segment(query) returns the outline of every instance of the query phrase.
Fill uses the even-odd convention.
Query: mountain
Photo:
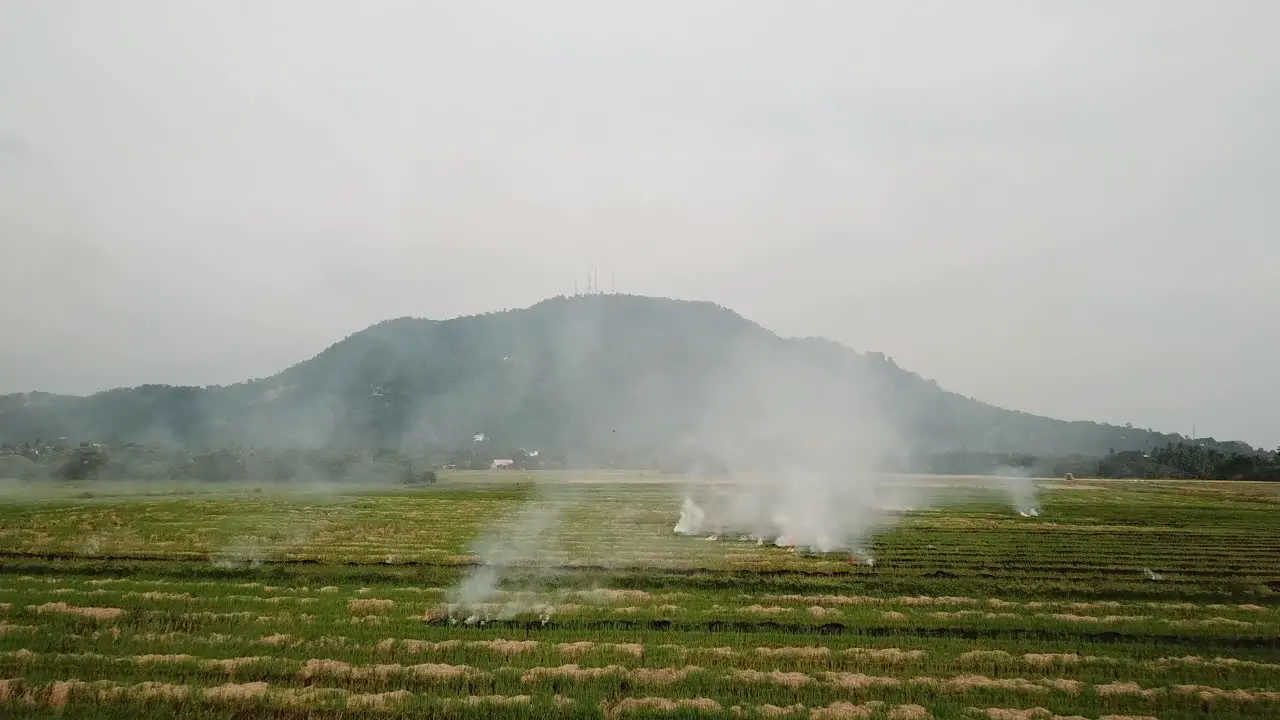
[[[35,437],[207,447],[233,445],[404,447],[444,451],[468,447],[476,433],[505,448],[536,448],[585,462],[685,452],[718,457],[784,458],[800,453],[849,458],[957,451],[1064,455],[1147,449],[1182,440],[1182,436],[1087,422],[1066,422],[998,408],[945,390],[878,353],[860,353],[821,338],[785,339],[727,309],[708,303],[622,295],[590,295],[548,299],[529,308],[446,320],[404,318],[378,323],[273,376],[229,386],[193,387],[145,386],[80,397],[30,393],[0,397],[0,442],[21,442]]]

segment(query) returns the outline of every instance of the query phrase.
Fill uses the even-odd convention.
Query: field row
[[[44,625],[48,631],[62,632],[77,627],[81,619],[128,623],[134,626],[156,628],[173,626],[190,629],[222,623],[235,624],[257,623],[275,626],[317,625],[324,627],[360,626],[385,627],[427,623],[484,627],[647,627],[668,630],[695,627],[720,627],[741,632],[759,632],[782,627],[792,632],[872,634],[897,631],[901,635],[922,635],[950,631],[1022,632],[1044,636],[1081,634],[1081,628],[1102,628],[1137,639],[1176,633],[1189,638],[1253,641],[1263,647],[1280,645],[1266,638],[1280,638],[1274,623],[1258,623],[1216,617],[1200,620],[1176,620],[1134,616],[1092,616],[1055,613],[1023,615],[977,611],[928,611],[909,614],[893,611],[866,610],[846,616],[818,605],[803,614],[776,606],[712,607],[702,615],[678,610],[647,612],[638,607],[615,608],[605,616],[600,609],[557,605],[533,606],[483,605],[463,607],[457,615],[446,615],[449,605],[392,616],[393,601],[376,598],[348,602],[348,613],[338,616],[304,612],[273,612],[265,615],[263,610],[185,611],[138,608],[127,611],[121,607],[71,605],[61,601],[25,606],[2,625],[6,633],[25,626]],[[790,612],[799,621],[784,625],[779,621]],[[58,616],[67,616],[70,622],[58,623]]]
[[[589,550],[540,551],[531,557],[511,559],[504,564],[555,567],[647,567],[677,569],[783,570],[874,575],[890,571],[921,574],[942,569],[957,575],[993,573],[1012,577],[1021,574],[1045,577],[1062,574],[1096,577],[1142,577],[1147,569],[1168,577],[1170,581],[1237,576],[1273,576],[1280,569],[1279,548],[1224,548],[1218,555],[1202,556],[1169,551],[1169,539],[1149,552],[1121,554],[1106,547],[1055,552],[1047,547],[1017,556],[1001,554],[998,549],[970,549],[962,553],[900,551],[872,545],[867,550],[875,560],[875,567],[850,567],[849,556],[841,554],[811,556],[778,548],[755,550],[738,549],[731,543],[684,539],[684,543],[707,543],[691,549],[679,546],[650,551],[631,544],[614,548],[605,543],[592,542]],[[189,549],[168,548],[163,541],[115,546],[100,543],[91,551],[65,548],[38,540],[21,544],[24,550],[3,552],[9,558],[78,559],[106,561],[167,559],[200,562],[228,568],[287,563],[322,562],[363,564],[465,566],[488,562],[484,556],[453,548],[437,550],[419,545],[377,544],[359,547],[330,544],[283,548],[265,543]]]
[[[1080,537],[1061,529],[1011,523],[1003,529],[1019,542],[976,542],[964,532],[927,534],[914,544],[894,543],[892,536],[867,545],[878,563],[908,568],[942,562],[965,566],[1031,570],[1096,564],[1117,571],[1138,562],[1180,572],[1213,573],[1225,566],[1264,569],[1277,567],[1270,553],[1280,549],[1280,544],[1271,538],[1217,536],[1220,553],[1180,550],[1186,539],[1203,537],[1203,533],[1182,531],[1106,534],[1094,530]],[[467,564],[482,560],[461,538],[442,537],[439,533],[418,537],[421,530],[381,538],[349,530],[353,537],[310,533],[307,539],[255,534],[208,537],[201,530],[175,526],[144,535],[124,526],[110,530],[81,532],[66,527],[62,538],[43,528],[8,528],[0,531],[0,551],[88,557],[154,557],[212,561],[333,559],[366,562],[431,562],[441,564]],[[654,526],[601,526],[589,534],[560,529],[553,535],[509,535],[504,538],[513,544],[528,543],[528,557],[518,559],[546,564],[570,564],[612,559],[619,562],[661,562],[801,565],[813,558],[748,538],[675,537],[664,523]],[[896,532],[926,533],[921,529],[899,527]],[[417,522],[428,525],[444,520],[425,518]],[[837,565],[839,556],[824,559]]]
[[[0,681],[0,705],[20,712],[50,708],[67,717],[86,707],[104,716],[127,715],[131,703],[144,703],[153,708],[191,711],[194,707],[253,708],[257,717],[271,717],[270,710],[301,710],[374,712],[381,717],[407,716],[418,717],[577,717],[582,704],[561,695],[476,695],[454,698],[415,694],[404,690],[375,693],[355,693],[337,689],[280,689],[264,683],[233,683],[210,687],[148,682],[131,685],[101,682],[61,681],[40,686],[13,679]],[[935,716],[922,706],[914,704],[896,705],[874,700],[862,702],[834,701],[826,706],[810,707],[800,703],[784,706],[770,704],[726,706],[710,698],[625,697],[586,708],[607,718],[664,715],[760,718],[784,718],[818,720],[930,720]],[[1059,715],[1045,708],[990,708],[966,707],[963,711],[969,718],[999,720],[1089,720],[1081,715]],[[1159,720],[1150,716],[1107,714],[1098,720]]]
[[[421,653],[380,653],[377,662],[359,662],[294,653],[220,657],[177,654],[104,655],[95,653],[42,653],[24,649],[0,653],[0,671],[32,677],[71,673],[80,678],[188,678],[254,680],[302,679],[312,685],[317,679],[393,682],[398,687],[424,682],[464,681],[471,687],[479,680],[537,683],[547,680],[614,680],[634,685],[676,685],[696,689],[723,681],[775,683],[790,688],[825,685],[848,690],[894,687],[931,687],[951,693],[996,689],[1040,696],[1053,691],[1076,695],[1089,692],[1104,696],[1132,694],[1153,698],[1181,688],[1195,687],[1206,693],[1269,701],[1280,698],[1280,693],[1256,689],[1274,679],[1274,665],[1227,659],[1168,658],[1157,661],[1108,663],[1102,658],[1060,653],[991,658],[988,654],[1003,651],[972,651],[949,665],[922,662],[910,652],[888,648],[816,657],[774,654],[786,649],[770,648],[771,654],[742,657],[718,648],[696,651],[661,648],[642,658],[645,646],[637,643],[608,644],[586,641],[549,653],[521,648],[522,641],[483,641],[433,653],[432,662],[422,662]],[[926,665],[958,675],[920,675]],[[1141,675],[1146,686],[1114,678]],[[262,653],[286,641],[261,646]],[[814,648],[791,648],[797,652]]]
[[[1111,655],[1147,660],[1173,656],[1231,656],[1267,662],[1280,661],[1280,645],[1273,634],[1254,638],[1181,633],[1174,635],[1128,634],[1108,628],[1086,630],[1078,625],[1036,632],[1026,629],[975,628],[972,624],[932,630],[904,623],[888,628],[852,625],[837,633],[815,627],[805,634],[796,626],[768,623],[730,625],[721,632],[707,632],[704,624],[682,625],[617,621],[610,623],[496,623],[472,626],[429,624],[415,618],[384,618],[375,623],[322,616],[287,614],[258,615],[252,612],[184,614],[151,611],[126,613],[109,611],[110,619],[95,619],[62,612],[4,620],[0,647],[73,647],[79,650],[107,652],[121,643],[190,642],[218,642],[246,648],[267,635],[323,647],[332,642],[370,646],[389,638],[409,638],[416,642],[437,642],[452,639],[472,641],[497,638],[536,639],[546,643],[578,642],[593,638],[611,641],[643,642],[657,646],[676,643],[691,647],[735,647],[754,652],[757,646],[820,646],[840,650],[851,647],[873,646],[931,648],[940,656],[955,657],[998,641],[1006,651],[1018,653],[1056,653],[1072,651],[1096,656]]]
[[[835,595],[881,597],[997,597],[1006,601],[1139,602],[1193,603],[1199,605],[1280,605],[1280,573],[1271,579],[1236,576],[1219,578],[1149,579],[1141,568],[1124,577],[1032,577],[1026,574],[1005,577],[990,573],[959,575],[945,571],[911,575],[900,571],[850,572],[847,564],[839,571],[826,571],[816,567],[793,571],[773,569],[751,571],[693,570],[658,568],[581,567],[575,568],[511,567],[494,569],[503,576],[503,587],[533,586],[551,591],[596,587],[639,588],[656,592],[729,592],[752,595]],[[221,567],[201,562],[69,560],[0,558],[0,590],[16,585],[23,576],[50,577],[70,586],[95,578],[148,582],[162,580],[183,583],[206,581],[240,584],[251,580],[275,587],[364,587],[435,588],[454,586],[473,568],[420,565],[295,563]]]
[[[946,608],[970,614],[1032,615],[1054,610],[1054,615],[1117,617],[1145,619],[1154,614],[1163,619],[1193,620],[1198,618],[1230,616],[1254,625],[1280,621],[1280,604],[1262,605],[1254,603],[1206,603],[1146,601],[1015,600],[961,596],[878,596],[851,594],[782,594],[727,592],[649,592],[637,589],[598,589],[549,592],[490,591],[486,599],[489,605],[558,603],[568,610],[590,608],[661,610],[724,610],[730,605],[741,605],[766,614],[805,610],[816,616],[871,607],[895,610]],[[391,600],[391,604],[443,602],[449,595],[449,589],[415,586],[343,588],[336,586],[279,586],[250,583],[227,584],[210,581],[186,581],[109,579],[105,580],[29,576],[0,580],[0,613],[11,609],[13,605],[44,599],[92,599],[96,602],[166,603],[173,605],[283,604],[341,606],[357,613],[365,600]]]
[[[0,679],[0,702],[4,705],[43,705],[62,709],[75,702],[110,702],[122,700],[222,703],[235,705],[305,707],[320,709],[407,709],[419,703],[453,708],[470,705],[535,705],[566,711],[582,704],[611,718],[631,710],[666,710],[682,708],[741,715],[772,716],[791,714],[813,717],[870,717],[883,709],[890,718],[933,718],[933,714],[914,699],[969,709],[997,703],[1019,707],[1052,708],[1066,705],[1055,700],[1053,693],[1077,694],[1066,704],[1098,717],[1153,717],[1142,713],[1160,712],[1162,717],[1208,711],[1216,716],[1243,711],[1261,718],[1279,708],[1280,694],[1195,686],[1144,689],[1131,683],[1094,687],[1085,692],[1025,682],[991,681],[976,675],[952,679],[916,678],[900,686],[868,685],[860,678],[852,685],[831,681],[835,692],[826,692],[781,674],[716,678],[677,690],[656,676],[641,679],[607,667],[596,673],[573,666],[547,669],[502,683],[455,666],[417,667],[410,677],[455,684],[455,697],[441,696],[441,688],[379,690],[379,686],[336,687],[281,685],[264,681],[189,683],[178,677],[155,680],[47,680],[36,677]],[[771,688],[749,691],[743,685],[773,684]],[[853,715],[831,714],[834,707]],[[576,697],[561,694],[571,689]],[[861,692],[874,687],[879,693]]]

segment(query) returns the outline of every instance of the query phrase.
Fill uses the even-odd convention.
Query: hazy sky
[[[785,335],[820,335],[887,354],[945,387],[1001,405],[1069,419],[1094,419],[1280,445],[1280,43],[1280,3],[1243,0],[884,1],[692,2],[290,0],[217,2],[4,0],[0,19],[0,392],[39,389],[80,392],[145,382],[207,384],[269,375],[378,320],[407,315],[439,318],[526,305],[565,292],[594,264],[624,292],[715,300]]]

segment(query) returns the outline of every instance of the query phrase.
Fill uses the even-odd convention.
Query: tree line
[[[159,481],[190,480],[206,482],[299,483],[362,483],[384,485],[430,485],[436,481],[436,473],[424,459],[411,457],[395,450],[360,452],[335,449],[292,450],[228,448],[199,451],[190,451],[135,445],[111,446],[85,442],[72,447],[31,442],[16,446],[0,447],[0,477],[36,481]]]
[[[1015,473],[1035,477],[1060,477],[1067,476],[1118,479],[1182,479],[1280,481],[1280,448],[1273,450],[1250,449],[1238,443],[1201,443],[1192,441],[1168,444],[1145,451],[1136,450],[1112,451],[1101,457],[1074,456],[1062,457],[1044,457],[1027,454],[1003,454],[961,451],[929,455],[909,460],[907,469],[916,472],[943,474],[973,474],[978,475]]]
[[[20,444],[0,445],[0,478],[32,480],[80,481],[89,480],[305,482],[425,485],[434,483],[439,470],[487,470],[497,465],[513,470],[569,468],[651,470],[674,474],[713,476],[761,465],[750,458],[725,459],[689,451],[578,458],[521,449],[501,451],[487,441],[449,452],[416,455],[393,449],[366,451],[337,448],[314,449],[226,448],[195,451],[128,444],[117,446],[89,443],[73,445],[33,441]],[[1242,480],[1280,481],[1280,451],[1255,450],[1234,444],[1182,442],[1142,451],[1112,451],[1103,456],[1042,457],[1030,454],[957,451],[885,459],[881,466],[886,471],[957,475],[990,475],[1013,474],[1037,477],[1093,477],[1098,478]]]

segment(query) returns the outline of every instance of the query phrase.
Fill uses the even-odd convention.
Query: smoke
[[[705,519],[705,513],[689,496],[685,496],[679,519],[675,527],[675,532],[679,534],[695,535],[701,532]]]
[[[244,536],[235,538],[231,544],[215,555],[212,559],[213,565],[223,569],[258,568],[269,555],[269,545],[257,536]]]
[[[777,341],[730,352],[724,369],[712,384],[688,444],[702,454],[717,458],[728,470],[726,479],[714,481],[691,479],[687,484],[675,533],[730,538],[817,553],[845,552],[855,562],[873,565],[875,561],[868,549],[876,533],[896,523],[904,510],[930,503],[920,486],[881,474],[882,461],[900,448],[897,436],[878,399],[882,391],[874,374],[857,372],[858,355],[847,348],[810,341]]]
[[[894,524],[901,514],[914,508],[902,506],[896,499],[910,495],[922,505],[928,501],[918,486],[895,486],[895,480],[871,473],[846,475],[796,468],[781,474],[744,473],[710,487],[692,488],[684,498],[679,520],[673,531],[685,535],[706,535],[710,538],[733,537],[739,540],[818,553],[845,552],[856,562],[874,566],[875,558],[868,549],[875,533]]]
[[[1011,505],[1021,517],[1039,517],[1038,494],[1035,480],[1030,477],[1026,469],[1017,467],[1003,467],[997,469],[993,474],[999,486],[1008,496]]]
[[[714,477],[687,477],[674,531],[681,535],[701,535],[710,540],[730,539],[818,553],[845,553],[855,562],[873,566],[873,536],[896,523],[904,512],[933,503],[923,486],[881,474],[885,458],[902,454],[898,428],[887,414],[885,398],[895,396],[902,372],[882,364],[866,363],[861,355],[830,342],[784,340],[720,308],[702,304],[651,305],[640,299],[631,308],[688,316],[648,318],[661,331],[693,319],[700,328],[729,326],[733,329],[710,338],[706,332],[663,339],[669,353],[636,368],[637,373],[619,379],[616,387],[596,386],[595,404],[608,420],[606,441],[661,444],[663,437],[679,436],[679,452],[717,470]],[[542,504],[532,504],[488,534],[475,548],[482,564],[452,592],[451,615],[498,598],[512,563],[536,564],[553,550],[552,535],[545,531],[557,516]],[[611,344],[634,343],[646,337],[638,320],[621,328],[594,314],[588,322],[556,349],[562,366],[578,368]],[[601,428],[583,428],[584,435],[600,438]],[[694,412],[671,416],[672,407],[692,408]],[[636,346],[633,352],[650,354],[652,346]],[[677,387],[683,395],[677,403],[669,397]],[[626,414],[611,415],[612,408],[626,408]],[[617,346],[612,352],[622,357],[629,353]]]
[[[460,619],[467,624],[482,624],[492,619],[507,619],[526,612],[537,612],[546,623],[554,610],[554,603],[536,592],[530,592],[562,559],[555,532],[566,513],[577,501],[573,495],[554,485],[538,485],[538,494],[513,514],[492,527],[475,542],[472,551],[479,563],[448,594],[443,614],[456,622]],[[526,592],[511,593],[502,584],[518,573]]]

